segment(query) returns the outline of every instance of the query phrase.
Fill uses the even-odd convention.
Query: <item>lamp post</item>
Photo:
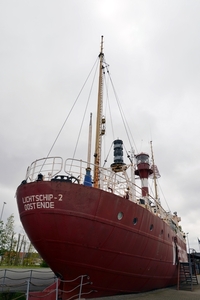
[[[5,202],[3,202],[2,210],[1,210],[0,223],[2,220],[2,218],[5,204],[7,203]]]

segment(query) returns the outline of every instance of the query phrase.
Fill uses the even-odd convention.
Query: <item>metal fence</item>
[[[50,269],[0,269],[0,293],[9,293],[20,292],[26,295],[26,300],[31,299],[44,299],[42,300],[66,299],[70,300],[75,299],[83,299],[82,296],[95,292],[95,291],[89,288],[86,293],[82,291],[83,287],[87,285],[91,286],[90,278],[86,275],[81,275],[71,280],[65,281],[58,278],[55,275]],[[61,290],[59,286],[60,281],[64,284],[73,282],[75,287],[70,290]],[[59,295],[62,295],[61,299]]]
[[[27,283],[29,286],[29,291],[40,291],[47,287],[56,281],[56,277],[55,275],[49,268],[47,269],[41,268],[43,269],[0,269],[0,292],[26,292],[27,290]]]

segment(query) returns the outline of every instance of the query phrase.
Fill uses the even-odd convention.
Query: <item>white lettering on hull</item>
[[[41,209],[54,209],[54,206],[55,202],[53,201],[62,201],[63,199],[63,194],[59,194],[55,196],[52,194],[36,194],[38,195],[33,195],[27,196],[22,198],[22,202],[24,205],[24,210],[28,210]]]

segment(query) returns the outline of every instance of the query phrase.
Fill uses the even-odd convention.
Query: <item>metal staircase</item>
[[[193,285],[197,285],[198,284],[198,280],[195,268],[195,264],[190,262],[180,262],[179,265],[179,272],[178,289],[189,289],[193,290]]]

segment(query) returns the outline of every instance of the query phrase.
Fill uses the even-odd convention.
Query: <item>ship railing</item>
[[[54,273],[49,269],[46,270],[42,269],[1,269],[0,272],[0,283],[1,293],[9,291],[10,292],[25,291],[26,289],[27,282],[31,282],[32,285],[35,286],[34,290],[40,290],[45,288],[52,284],[56,281],[56,277]]]
[[[142,191],[141,187],[131,181],[131,165],[126,165],[122,171],[123,172],[113,172],[112,168],[107,168],[99,167],[100,188],[105,191],[116,194],[117,195],[126,198],[139,204],[141,199]],[[64,164],[64,169],[67,174],[73,176],[78,177],[80,184],[84,184],[84,180],[87,166],[87,162],[82,160],[71,159],[67,159]],[[174,217],[171,213],[166,211],[162,206],[160,202],[156,200],[153,196],[149,195],[148,196],[150,200],[146,202],[145,207],[150,211],[155,214],[169,224]],[[92,177],[95,165],[91,163],[90,168],[91,175]],[[176,228],[176,232],[181,231],[177,224]],[[156,207],[156,212],[154,212],[154,207]]]
[[[47,181],[51,181],[55,176],[62,175],[70,176],[77,178],[76,183],[84,184],[85,175],[88,164],[86,161],[75,159],[70,158],[65,160],[64,162],[62,157],[49,157],[36,160],[28,167],[25,180],[28,182],[33,182],[38,180],[38,175],[42,173],[42,180]],[[134,193],[140,197],[141,193],[141,188],[131,182],[130,178],[131,178],[129,165],[126,165],[126,171],[114,173],[111,168],[107,168],[99,167],[100,188],[104,190],[109,192],[114,193],[122,197],[127,197],[127,193],[129,192],[129,198],[132,198]],[[91,182],[92,180],[94,168],[95,165],[91,163],[90,165],[91,173]]]
[[[39,174],[41,173],[43,176],[43,180],[45,180],[49,181],[58,174],[62,171],[63,167],[63,161],[62,157],[47,157],[49,158],[45,158],[39,159],[33,162],[28,168],[26,174],[26,181],[28,182],[32,182],[37,180]]]
[[[88,164],[86,161],[71,158],[67,158],[64,162],[62,157],[49,157],[45,158],[39,159],[33,162],[27,170],[26,177],[26,182],[32,182],[38,180],[38,175],[42,173],[42,180],[46,181],[50,181],[56,176],[65,174],[66,178],[73,177],[77,179],[74,183],[84,184],[84,181]],[[100,188],[105,191],[109,192],[136,202],[140,205],[141,191],[141,187],[140,187],[131,181],[131,165],[126,165],[122,172],[113,172],[111,168],[107,168],[99,167]],[[161,204],[154,200],[154,198],[149,195],[151,201],[154,202],[157,208],[155,213],[166,222],[170,224],[172,217],[171,212],[167,212],[161,205]],[[91,181],[93,181],[93,173],[95,165],[90,162],[89,169],[90,167]],[[150,205],[147,208],[153,212],[154,208]]]
[[[84,287],[92,284],[88,275],[81,275],[77,277],[70,280],[63,280],[55,276],[55,274],[50,270],[46,270],[44,271],[39,269],[37,270],[22,270],[2,269],[0,273],[0,283],[1,293],[12,293],[16,292],[21,293],[26,293],[26,299],[59,299],[60,294],[64,295],[68,300],[77,299],[83,299],[82,296],[90,294],[97,291],[87,288],[87,291],[84,291]],[[73,283],[74,288],[70,289],[70,288],[62,290],[60,284],[60,283],[64,284],[69,285]],[[20,299],[23,295],[18,298]]]
[[[139,198],[141,194],[141,188],[135,184],[131,183],[130,165],[126,165],[126,168],[121,172],[113,172],[111,168],[99,167],[99,171],[100,187],[102,190],[110,192],[118,195],[122,197],[127,197],[128,192],[130,198],[133,197],[130,190],[134,190],[133,194],[138,195]],[[84,184],[85,175],[88,165],[86,161],[68,158],[64,164],[64,171],[68,176],[72,176],[78,178],[80,184]],[[93,172],[95,165],[91,163],[90,166],[90,172],[92,178]]]
[[[64,161],[62,157],[49,157],[47,158],[39,159],[31,164],[27,171],[26,178],[26,182],[32,182],[38,180],[38,175],[42,174],[43,178],[42,179],[46,181],[50,181],[58,175],[63,175],[63,174],[67,177],[73,177],[78,179],[74,183],[84,184],[85,174],[88,167],[88,163],[86,161],[77,159],[69,158]],[[99,167],[99,171],[100,187],[103,190],[134,201],[141,198],[141,187],[131,182],[131,165],[126,165],[122,172],[113,172],[111,168]],[[166,221],[170,219],[169,215],[162,207],[159,203],[155,203],[159,207],[159,211],[160,217]],[[89,169],[90,167],[91,181],[93,181],[93,173],[95,165],[90,162]],[[151,197],[152,202],[154,197]],[[148,208],[151,210],[151,207]]]
[[[31,299],[62,299],[72,300],[85,299],[81,297],[95,292],[97,291],[89,288],[87,288],[87,291],[83,291],[84,286],[90,286],[92,283],[89,279],[88,275],[81,275],[71,280],[62,280],[61,278],[57,278],[55,284],[53,284],[48,287],[42,291],[38,292],[31,292],[30,290],[32,286],[32,282],[27,282],[27,288],[26,295]],[[62,289],[60,288],[64,285],[68,286],[67,287],[67,288]],[[74,287],[70,289],[70,286],[74,286]]]

